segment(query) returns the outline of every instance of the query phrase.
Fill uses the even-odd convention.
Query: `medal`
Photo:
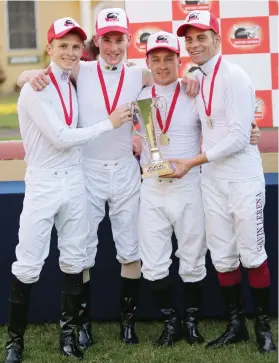
[[[159,126],[162,132],[159,137],[159,142],[162,146],[166,146],[169,145],[170,140],[167,134],[171,121],[172,117],[176,104],[180,91],[180,83],[178,82],[175,90],[171,104],[169,110],[164,127],[160,111],[157,107],[156,112],[156,116],[158,123]],[[153,85],[152,90],[152,98],[156,98],[155,88]]]
[[[108,95],[104,79],[101,69],[99,61],[97,64],[97,70],[99,79],[103,94],[107,111],[109,115],[114,111],[117,105],[121,92],[123,85],[125,73],[125,69],[123,65],[122,68],[118,86],[116,92],[115,97],[113,101],[112,107],[110,107],[110,104]]]
[[[170,140],[167,134],[166,134],[162,132],[159,136],[159,141],[160,145],[165,146],[169,145],[170,141]]]
[[[204,74],[202,78],[201,92],[204,106],[206,115],[207,117],[207,124],[209,128],[213,128],[213,124],[211,116],[211,110],[213,94],[214,89],[215,79],[219,69],[222,58],[222,56],[220,55],[216,64],[214,68],[214,70],[210,86],[210,90],[208,104],[208,108],[206,105],[203,89],[204,83],[204,76],[205,78]]]

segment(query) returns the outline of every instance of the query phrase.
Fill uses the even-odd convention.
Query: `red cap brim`
[[[87,37],[86,33],[79,27],[77,27],[73,26],[75,27],[70,27],[65,30],[64,31],[52,36],[52,37],[48,39],[49,44],[53,39],[59,39],[66,35],[68,33],[72,31],[78,33],[81,37],[84,42],[87,38]]]
[[[96,30],[96,34],[97,36],[101,36],[107,33],[112,32],[121,32],[119,33],[129,34],[129,30],[127,28],[118,26],[109,26],[107,27],[106,27],[99,29]]]
[[[207,25],[199,24],[192,23],[190,24],[184,24],[180,26],[177,30],[177,36],[182,37],[184,37],[186,32],[186,29],[190,27],[192,27],[203,30],[214,30],[212,31],[217,32],[210,26],[205,26]]]
[[[159,45],[161,46],[156,46],[149,49],[146,53],[147,56],[152,50],[164,49],[167,49],[172,51],[179,55],[180,55],[180,51],[172,47],[166,46],[165,46]]]

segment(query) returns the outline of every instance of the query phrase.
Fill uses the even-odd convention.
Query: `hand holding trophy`
[[[142,166],[142,177],[145,178],[155,176],[153,175],[159,176],[168,175],[173,173],[173,169],[169,161],[163,159],[160,152],[158,144],[158,140],[155,129],[154,120],[155,119],[157,110],[161,110],[163,106],[162,97],[156,97],[152,98],[148,98],[136,101],[132,103],[132,112],[138,116],[141,120],[145,130],[145,134],[143,135],[137,131],[135,127],[133,126],[136,133],[144,139],[144,142],[148,141],[149,143],[150,155],[151,153],[150,164]],[[163,133],[159,133],[159,138],[160,144],[165,146],[169,144],[169,139],[167,135]]]

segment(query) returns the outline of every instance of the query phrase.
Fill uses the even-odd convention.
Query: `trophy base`
[[[142,167],[142,178],[146,178],[154,176],[162,176],[172,174],[174,171],[169,161],[161,161],[157,162],[154,162],[154,163],[143,166]]]

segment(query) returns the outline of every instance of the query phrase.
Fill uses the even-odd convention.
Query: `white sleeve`
[[[217,160],[221,158],[227,157],[247,147],[250,143],[251,123],[254,119],[255,97],[255,92],[247,75],[241,69],[236,69],[224,80],[225,113],[228,124],[229,132],[227,136],[215,144],[213,147],[205,152],[209,162]]]
[[[18,107],[23,107],[26,109],[29,116],[45,137],[58,149],[65,149],[83,144],[84,143],[95,138],[103,133],[111,130],[114,128],[110,120],[107,119],[92,126],[76,129],[72,129],[62,122],[56,113],[49,99],[51,97],[46,97],[47,93],[41,93],[44,91],[37,92],[33,90],[29,84],[27,84],[23,87],[26,87],[21,94]]]

